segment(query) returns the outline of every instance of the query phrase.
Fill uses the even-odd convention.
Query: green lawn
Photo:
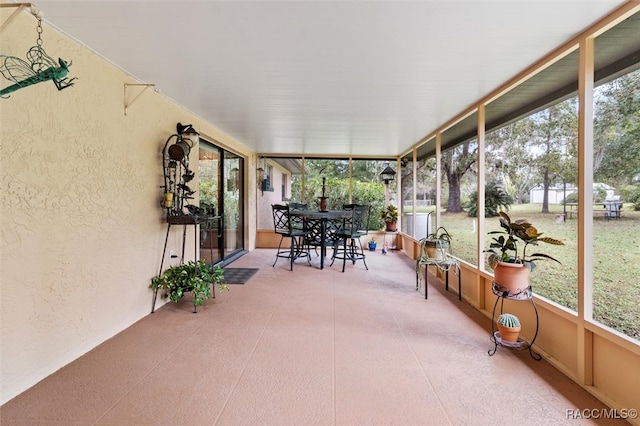
[[[640,253],[640,212],[632,210],[632,206],[628,204],[623,207],[621,219],[605,220],[602,214],[594,214],[593,241],[594,252],[593,267],[593,288],[594,319],[640,341]],[[556,221],[558,213],[562,213],[562,205],[549,206],[553,213],[542,215],[540,204],[513,205],[508,213],[512,219],[525,218],[547,236],[565,241],[565,246],[554,246],[542,243],[531,252],[539,251],[550,255],[561,261],[562,265],[549,261],[538,262],[538,268],[531,274],[531,284],[536,293],[573,310],[577,309],[578,220],[574,218],[563,222]],[[477,264],[476,235],[472,219],[465,214],[445,214],[441,215],[442,223],[453,236],[452,250],[454,255],[473,264]],[[499,230],[498,218],[486,218],[485,232]],[[490,237],[485,235],[484,240],[489,241]]]

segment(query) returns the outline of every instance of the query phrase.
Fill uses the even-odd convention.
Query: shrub
[[[578,193],[574,193],[571,193],[566,196],[566,200],[562,201],[564,205],[564,202],[569,203],[578,203]]]
[[[617,189],[619,194],[620,194],[621,198],[624,202],[629,202],[633,203],[634,211],[640,211],[640,186],[636,185],[625,185]]]
[[[507,193],[496,181],[492,180],[485,183],[485,217],[494,217],[498,216],[500,210],[508,210],[514,201],[512,196]],[[477,201],[478,194],[477,191],[470,195],[469,200],[464,206],[465,209],[470,217],[477,217],[478,210],[477,209],[478,202]]]
[[[640,188],[637,188],[634,192],[629,195],[628,200],[629,202],[633,203],[634,210],[636,211],[640,211]]]

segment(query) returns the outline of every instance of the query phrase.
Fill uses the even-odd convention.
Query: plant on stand
[[[169,297],[172,301],[177,303],[185,294],[192,291],[193,295],[194,313],[197,313],[197,306],[203,306],[205,299],[212,297],[212,286],[217,284],[220,291],[229,290],[228,286],[223,283],[224,275],[223,269],[218,266],[212,268],[202,261],[189,261],[189,262],[168,268],[159,276],[152,278],[150,287],[156,290],[162,289],[166,290],[162,297]]]
[[[416,268],[417,278],[416,289],[419,290],[424,277],[422,270],[422,266],[427,265],[435,265],[438,269],[438,274],[446,272],[452,268],[459,274],[459,262],[451,254],[451,247],[452,237],[444,227],[439,227],[436,231],[428,235],[424,238],[420,240],[420,250],[416,262]]]
[[[543,237],[533,225],[524,219],[512,221],[506,213],[500,212],[500,225],[502,230],[489,232],[490,235],[499,235],[494,237],[487,252],[491,253],[488,258],[488,264],[494,271],[494,282],[500,287],[500,291],[512,295],[520,293],[529,287],[529,273],[536,268],[536,261],[546,259],[561,263],[550,255],[538,252],[527,254],[529,246],[537,246],[539,242],[555,245],[565,245],[562,241],[549,237]]]
[[[422,244],[424,244],[426,255],[432,260],[443,260],[450,251],[452,237],[444,227],[439,227],[435,232],[428,235],[422,240]]]
[[[506,342],[513,343],[517,343],[519,334],[521,327],[519,319],[515,315],[508,313],[502,313],[498,318],[496,322],[498,330],[500,335],[500,339]]]
[[[396,206],[390,204],[384,208],[380,212],[380,217],[385,221],[386,227],[386,231],[393,232],[397,231],[397,223],[399,214]]]

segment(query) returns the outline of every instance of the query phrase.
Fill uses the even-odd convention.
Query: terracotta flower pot
[[[529,285],[529,276],[530,272],[529,269],[522,264],[514,263],[500,262],[494,268],[494,280],[497,285],[509,291],[510,294],[516,294],[526,289]]]
[[[519,334],[521,327],[516,327],[514,328],[510,327],[506,327],[498,323],[497,322],[497,327],[500,335],[500,339],[507,342],[513,343],[517,343]]]

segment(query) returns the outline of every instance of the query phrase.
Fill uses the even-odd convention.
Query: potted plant
[[[380,217],[385,221],[386,227],[385,231],[391,232],[395,232],[397,231],[398,211],[397,207],[390,204],[384,208],[380,212]]]
[[[368,242],[369,251],[375,251],[377,246],[377,245],[375,237],[371,237],[369,241]]]
[[[494,271],[494,282],[504,291],[508,291],[508,294],[517,294],[529,287],[529,274],[536,266],[536,261],[547,259],[560,263],[558,260],[546,254],[537,252],[528,254],[527,250],[530,245],[537,246],[539,242],[555,245],[565,245],[562,241],[548,237],[543,237],[533,225],[524,219],[512,221],[506,213],[500,212],[500,225],[503,230],[488,232],[499,236],[492,239],[489,250],[488,264]]]
[[[427,257],[433,260],[443,260],[445,257],[445,253],[449,252],[451,244],[452,237],[444,227],[439,227],[435,232],[428,235],[424,238],[422,242],[424,245],[426,251]]]
[[[189,261],[189,262],[168,268],[159,276],[152,278],[150,287],[156,290],[162,289],[166,290],[162,297],[168,297],[173,301],[177,303],[187,292],[192,292],[194,297],[194,313],[197,313],[197,306],[202,306],[205,299],[212,297],[212,285],[218,285],[220,291],[229,290],[228,286],[223,283],[224,275],[223,269],[218,266],[211,268],[202,261]]]
[[[519,319],[515,315],[507,313],[502,313],[498,318],[496,322],[499,333],[500,339],[506,342],[513,343],[517,343],[519,334],[521,327]]]

